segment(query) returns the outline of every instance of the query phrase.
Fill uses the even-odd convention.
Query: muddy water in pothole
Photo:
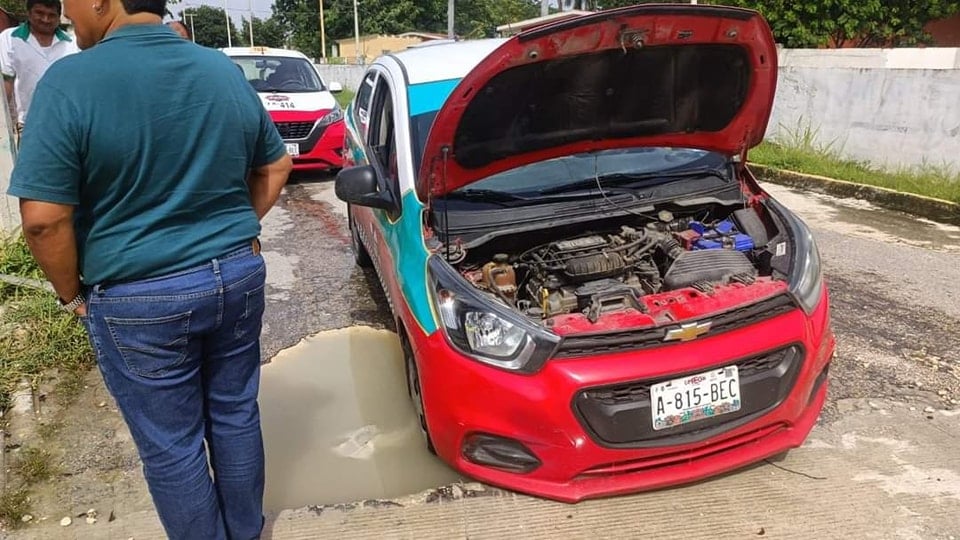
[[[394,333],[365,327],[355,327],[317,334],[278,354],[262,368],[260,400],[266,459],[265,508],[269,511],[313,505],[356,501],[362,499],[395,497],[454,482],[461,477],[426,450],[406,388],[404,367],[398,340]]]

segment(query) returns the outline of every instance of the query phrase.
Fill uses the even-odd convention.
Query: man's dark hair
[[[53,9],[58,13],[62,13],[62,6],[60,0],[27,0],[26,5],[26,9],[28,13],[34,6],[38,5],[46,7]]]
[[[164,17],[166,14],[166,0],[121,0],[125,11],[129,14],[142,13],[149,13]]]

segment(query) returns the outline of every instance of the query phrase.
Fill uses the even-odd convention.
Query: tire
[[[352,209],[348,204],[348,224],[350,232],[350,245],[354,258],[356,264],[360,267],[365,268],[369,268],[373,266],[369,253],[363,244],[358,232],[357,227],[352,215]]]
[[[423,403],[419,374],[414,356],[405,336],[401,336],[401,345],[404,359],[408,391],[417,418],[420,431],[427,449],[431,454],[436,455],[436,451],[429,433],[428,426],[426,419],[426,412]],[[400,333],[405,330],[399,328]]]

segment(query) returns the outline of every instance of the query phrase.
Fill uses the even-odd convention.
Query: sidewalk
[[[264,537],[275,539],[497,539],[508,538],[553,539],[701,538],[730,539],[754,538],[960,538],[960,456],[954,443],[960,435],[960,411],[939,411],[930,415],[896,402],[873,400],[847,400],[839,402],[841,420],[816,428],[805,446],[795,450],[779,463],[763,464],[717,479],[681,488],[569,505],[488,489],[477,492],[452,488],[445,497],[429,493],[385,503],[291,510],[270,517]],[[155,516],[145,513],[90,527],[79,523],[53,534],[33,538],[138,539],[164,538]]]

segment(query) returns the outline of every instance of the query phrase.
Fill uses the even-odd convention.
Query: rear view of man
[[[162,23],[167,0],[64,0],[65,13],[73,20],[77,44],[85,51],[54,62],[37,86],[7,194],[19,198],[24,237],[59,298],[60,307],[81,317],[107,388],[116,401],[138,449],[147,483],[166,535],[173,540],[252,540],[261,536],[265,465],[258,401],[266,269],[259,245],[260,221],[277,200],[293,165],[276,127],[255,92],[224,53],[188,42]]]
[[[15,27],[4,30],[0,35],[0,67],[4,80],[4,86],[11,117],[16,124],[18,139],[23,127],[36,85],[51,64],[63,57],[79,51],[74,41],[59,28],[61,16],[61,4],[59,0],[27,0],[27,21]]]

